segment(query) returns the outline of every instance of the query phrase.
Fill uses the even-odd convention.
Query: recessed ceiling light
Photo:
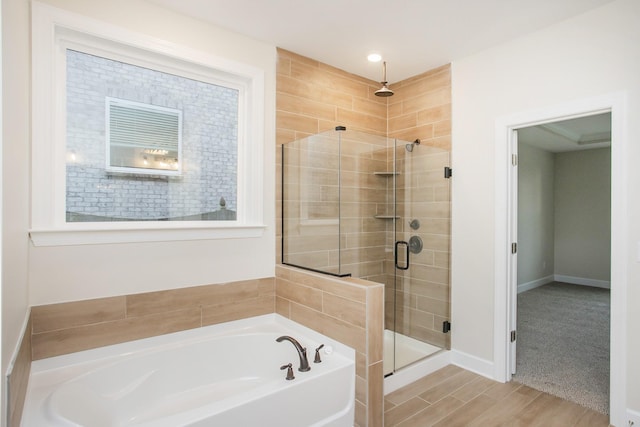
[[[373,62],[377,62],[381,61],[382,58],[380,54],[374,53],[372,53],[367,56],[368,61]]]

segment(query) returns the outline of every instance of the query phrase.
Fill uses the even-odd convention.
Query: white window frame
[[[32,203],[30,237],[35,246],[44,246],[208,239],[261,237],[267,227],[264,223],[263,177],[264,161],[264,70],[183,46],[134,32],[41,3],[32,2]],[[66,48],[71,48],[208,82],[237,88],[240,92],[239,101],[237,199],[237,219],[233,221],[149,221],[78,223],[67,223],[65,218],[66,180]]]

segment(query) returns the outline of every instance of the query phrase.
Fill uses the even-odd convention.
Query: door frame
[[[627,205],[627,174],[626,155],[628,143],[627,126],[627,92],[617,92],[597,97],[578,100],[535,110],[521,112],[498,118],[495,123],[495,237],[494,320],[494,378],[505,383],[511,380],[512,353],[513,347],[510,342],[510,331],[515,330],[513,306],[517,293],[514,271],[514,257],[511,252],[511,244],[516,241],[513,231],[517,225],[517,219],[514,215],[514,204],[517,209],[517,199],[514,200],[514,169],[512,165],[513,143],[517,129],[563,120],[609,112],[612,116],[611,140],[611,270],[610,399],[610,424],[623,426],[626,415],[626,361],[627,311],[626,304],[628,283],[627,272],[628,249],[625,238],[628,234]]]

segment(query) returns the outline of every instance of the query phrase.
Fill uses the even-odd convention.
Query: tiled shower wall
[[[357,132],[328,132],[284,145],[283,161],[285,165],[284,190],[284,209],[286,213],[284,246],[286,263],[335,274],[349,274],[360,278],[378,277],[382,275],[386,247],[385,242],[388,221],[376,219],[375,215],[384,209],[387,195],[386,179],[374,173],[386,170],[386,138]]]
[[[450,347],[450,334],[442,334],[442,322],[449,317],[450,194],[448,182],[443,180],[443,166],[450,166],[451,130],[451,77],[449,64],[391,85],[396,94],[388,98],[375,97],[374,93],[379,87],[379,83],[355,76],[308,58],[280,49],[278,53],[277,98],[277,262],[281,263],[281,180],[282,164],[280,145],[343,125],[351,129],[382,136],[387,136],[410,142],[418,138],[422,142],[413,152],[412,163],[413,179],[400,178],[399,198],[411,192],[415,203],[400,203],[399,238],[410,238],[408,223],[414,216],[422,221],[418,234],[424,242],[423,252],[412,259],[413,268],[399,280],[397,291],[394,296],[393,253],[389,248],[395,240],[391,221],[372,218],[377,214],[389,213],[390,204],[382,203],[380,191],[387,192],[392,178],[372,175],[374,171],[392,170],[393,165],[372,164],[365,166],[356,158],[360,168],[344,186],[346,199],[355,201],[347,211],[343,229],[350,231],[341,237],[348,246],[342,257],[348,271],[359,277],[386,284],[386,327],[392,329],[395,310],[398,331],[442,347]],[[313,252],[320,240],[318,236],[308,235],[308,245],[299,252]],[[319,264],[331,255],[303,254]],[[329,242],[328,246],[335,247],[335,237],[331,237]],[[396,154],[404,156],[404,143]],[[325,226],[328,233],[338,227]],[[444,150],[429,150],[429,146]],[[326,265],[336,262],[334,257]],[[386,157],[379,152],[377,158]],[[348,170],[345,176],[354,171]]]
[[[386,100],[375,96],[374,92],[379,88],[379,83],[351,74],[319,62],[278,48],[276,112],[277,186],[276,192],[277,220],[277,262],[281,264],[281,210],[282,192],[281,186],[282,168],[281,145],[325,131],[333,131],[337,125],[345,125],[348,129],[384,137],[387,131],[387,111]],[[344,225],[350,230],[340,238],[347,239],[348,250],[343,257],[352,273],[367,276],[383,270],[379,255],[383,248],[385,225],[373,220],[376,207],[375,198],[381,195],[371,186],[375,184],[374,170],[381,166],[372,156],[365,162],[357,153],[357,148],[351,143],[345,143],[342,148],[349,154],[343,168],[345,175],[344,198],[355,201],[345,206],[348,218]],[[316,234],[326,231],[325,236],[338,228],[329,224],[302,229],[293,223],[296,232],[301,233],[300,246],[296,250],[303,257],[322,258],[321,264],[326,259],[328,265],[337,263],[336,238],[326,237],[324,243],[325,254],[307,254],[323,240]],[[330,165],[318,159],[314,166],[319,173],[335,174]],[[356,189],[364,183],[372,191],[360,192]],[[317,200],[312,200],[317,207],[323,203],[323,196],[319,195]],[[309,240],[313,246],[304,246]]]

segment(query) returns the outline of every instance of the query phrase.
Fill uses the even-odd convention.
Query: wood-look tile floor
[[[503,384],[491,380],[453,365],[449,365],[421,379],[385,396],[384,426],[421,427],[433,426],[442,427],[472,426],[483,427],[505,426],[512,427],[570,427],[574,426],[589,427],[609,427],[608,416],[599,413],[570,402],[514,382]]]

